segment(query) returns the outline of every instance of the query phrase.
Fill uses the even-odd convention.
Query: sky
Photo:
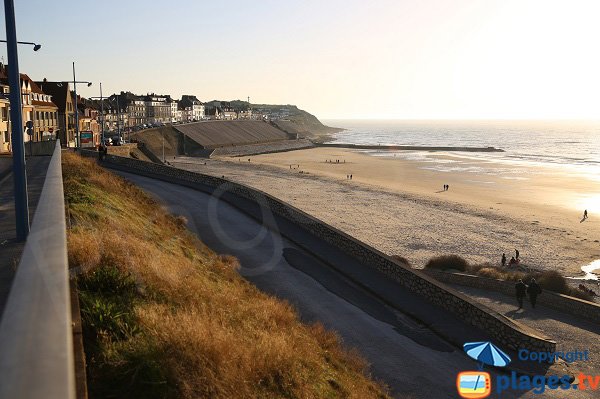
[[[77,80],[93,81],[91,88],[78,85],[80,95],[100,96],[99,82],[105,95],[125,89],[141,95],[152,92],[172,95],[193,94],[203,101],[251,98],[251,103],[294,104],[322,119],[600,119],[600,53],[598,49],[600,1],[475,0],[297,0],[224,1],[54,0],[18,0],[16,6],[18,40],[42,43],[42,49],[34,53],[29,46],[19,46],[19,69],[36,80],[72,80],[72,61],[76,63]],[[0,54],[7,63],[6,51],[3,47]],[[0,30],[6,32],[2,18]]]

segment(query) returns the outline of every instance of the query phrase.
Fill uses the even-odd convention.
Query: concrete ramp
[[[208,121],[172,126],[178,131],[182,133],[206,149],[211,149],[223,147],[255,144],[275,142],[289,139],[287,134],[266,122],[249,120],[247,121],[238,120],[240,121]]]

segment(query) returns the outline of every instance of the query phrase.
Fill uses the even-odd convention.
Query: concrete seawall
[[[512,349],[524,348],[541,351],[554,351],[556,346],[555,342],[520,324],[508,319],[484,306],[474,302],[465,296],[437,281],[433,278],[398,263],[379,251],[288,204],[261,191],[239,184],[215,177],[141,161],[109,155],[106,161],[107,166],[202,190],[208,187],[229,193],[255,203],[257,207],[265,207],[275,214],[288,220],[311,234],[332,245],[348,255],[358,260],[367,267],[377,270],[392,280],[436,306],[449,312],[464,322],[480,329],[490,336],[499,344]],[[87,156],[96,156],[91,151]]]

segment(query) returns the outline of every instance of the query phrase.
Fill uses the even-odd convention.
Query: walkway
[[[25,244],[15,242],[16,235],[15,224],[13,175],[10,173],[0,180],[0,316],[4,307],[21,254]],[[49,156],[30,157],[27,162],[27,166],[30,220],[31,223],[44,184],[46,173],[51,157]],[[0,166],[7,167],[6,158],[2,158]]]
[[[455,289],[473,298],[501,314],[542,332],[549,337],[557,342],[557,351],[590,350],[590,361],[572,362],[569,368],[571,374],[576,375],[581,372],[595,375],[600,374],[600,325],[584,320],[572,315],[540,305],[533,310],[527,300],[523,309],[517,311],[516,299],[503,294],[465,286],[451,285]]]

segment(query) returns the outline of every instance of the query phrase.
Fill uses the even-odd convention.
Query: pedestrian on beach
[[[350,175],[350,179],[351,181],[353,177],[351,173]]]
[[[515,257],[518,262],[520,254],[520,253],[518,249],[515,249]]]
[[[505,268],[507,259],[505,253],[503,253],[502,255],[501,262],[503,268],[504,266]]]
[[[446,191],[450,190],[449,189],[449,185],[447,183],[446,187]]]
[[[538,294],[539,296],[542,292],[542,291],[541,287],[537,283],[533,277],[527,289],[527,294],[529,295],[529,299],[531,304],[534,309],[535,307]]]
[[[516,298],[519,306],[518,309],[522,309],[523,307],[523,300],[526,294],[528,286],[524,283],[522,279],[520,279],[515,285],[516,294]]]
[[[512,266],[517,263],[517,262],[514,256],[512,257],[511,258],[509,262],[509,266]]]
[[[588,218],[588,214],[587,210],[588,209],[584,210],[583,219],[587,219]]]

